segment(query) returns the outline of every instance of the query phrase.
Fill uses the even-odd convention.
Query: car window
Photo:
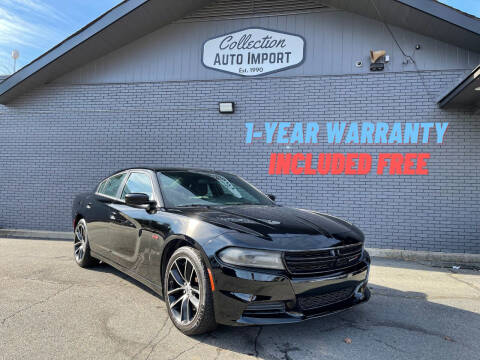
[[[103,190],[108,179],[107,179],[103,181],[99,184],[99,185],[97,189],[98,194],[99,193],[102,193]]]
[[[149,175],[145,173],[133,172],[130,176],[123,190],[121,195],[121,199],[125,199],[125,195],[129,193],[143,193],[148,195],[151,200],[153,200],[153,190],[151,180]]]
[[[161,188],[164,201],[169,207],[199,205],[207,205],[211,206],[220,205],[272,205],[274,203],[264,195],[239,177],[228,174],[222,173],[195,171],[159,171],[157,174]]]
[[[99,187],[99,193],[105,195],[112,197],[116,197],[118,191],[120,186],[122,183],[126,175],[126,173],[122,173],[111,177],[107,179],[104,185]]]

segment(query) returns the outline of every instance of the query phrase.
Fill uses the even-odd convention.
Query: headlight
[[[248,249],[244,248],[229,247],[223,250],[218,253],[219,258],[225,263],[239,266],[263,268],[274,269],[284,269],[281,253],[280,252],[272,251]]]

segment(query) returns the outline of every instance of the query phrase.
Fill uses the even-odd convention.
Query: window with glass
[[[116,197],[117,194],[120,186],[121,186],[126,175],[126,173],[122,173],[111,177],[104,181],[104,185],[103,182],[99,187],[98,192],[101,194],[111,197]]]
[[[153,189],[150,177],[148,174],[144,173],[137,172],[133,172],[128,179],[123,190],[121,195],[121,199],[125,199],[126,194],[133,193],[143,193],[148,195],[151,201],[153,198]]]
[[[162,192],[164,202],[169,207],[204,205],[208,206],[223,205],[275,205],[269,198],[242,179],[233,175],[221,173],[194,171],[175,171],[164,171],[156,172]]]
[[[104,188],[106,183],[107,183],[108,179],[107,179],[103,181],[98,185],[97,191],[98,193],[102,193],[102,192]]]

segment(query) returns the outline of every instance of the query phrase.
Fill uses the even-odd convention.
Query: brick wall
[[[100,178],[120,168],[150,164],[166,166],[193,166],[225,170],[241,175],[266,192],[276,194],[279,203],[327,212],[347,219],[356,224],[365,232],[369,247],[458,252],[480,253],[479,221],[480,217],[480,115],[462,111],[439,110],[434,99],[446,87],[450,86],[464,73],[460,71],[430,71],[420,75],[413,72],[339,76],[275,78],[153,83],[86,85],[46,85],[28,93],[7,107],[0,105],[0,157],[1,169],[0,196],[0,228],[70,230],[70,204],[75,193],[91,190]],[[261,127],[265,121],[374,121],[395,122],[446,121],[450,123],[443,144],[388,146],[328,145],[322,127],[320,143],[315,145],[286,145],[245,144],[245,125],[247,121],[258,122]],[[281,152],[386,152],[430,152],[429,176],[378,176],[374,174],[363,176],[268,176],[269,152]],[[217,102],[233,99],[237,106],[234,115],[218,115]]]

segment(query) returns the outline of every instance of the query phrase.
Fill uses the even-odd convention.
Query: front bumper
[[[370,292],[367,286],[370,263],[368,254],[357,264],[348,268],[327,274],[305,277],[292,276],[284,273],[276,272],[246,270],[218,264],[213,270],[216,287],[214,295],[216,322],[229,325],[259,325],[297,322],[338,312],[367,301],[370,297]]]

